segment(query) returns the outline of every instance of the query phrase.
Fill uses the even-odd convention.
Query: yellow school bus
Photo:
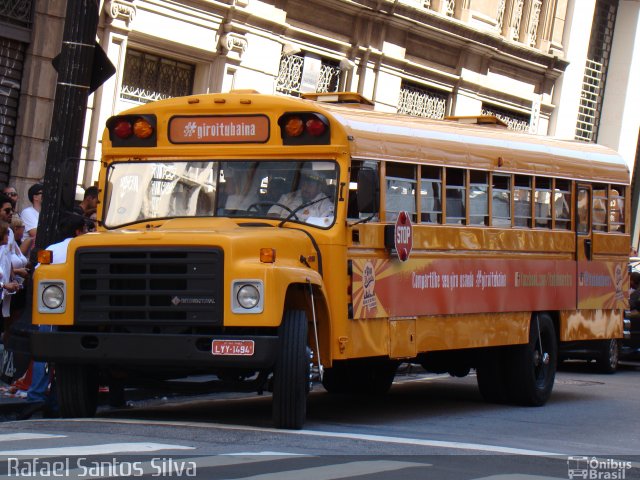
[[[303,99],[238,91],[175,98],[139,106],[107,120],[99,181],[98,231],[71,240],[66,262],[40,265],[34,277],[33,323],[58,326],[53,331],[33,333],[34,356],[55,362],[62,416],[89,416],[95,413],[98,386],[117,378],[126,384],[140,378],[163,380],[198,374],[216,375],[219,389],[272,391],[273,423],[279,428],[301,428],[305,420],[307,397],[315,376],[329,393],[379,394],[389,390],[400,362],[413,362],[430,371],[463,376],[475,370],[480,391],[487,400],[539,406],[550,398],[560,348],[571,341],[606,346],[623,335],[623,312],[628,288],[629,222],[629,171],[620,155],[600,146],[508,132],[495,117],[463,117],[436,121],[374,111],[369,101],[356,94],[316,94]]]

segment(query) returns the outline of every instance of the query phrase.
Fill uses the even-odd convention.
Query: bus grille
[[[95,249],[79,249],[76,253],[75,325],[137,325],[158,326],[165,325],[198,326],[202,325],[215,326],[222,325],[223,305],[223,253],[221,249],[135,249],[129,248],[113,249],[105,248]]]

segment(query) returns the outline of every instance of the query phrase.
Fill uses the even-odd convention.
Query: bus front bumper
[[[149,365],[211,367],[269,368],[275,364],[279,343],[278,336],[251,336],[162,334],[109,333],[68,332],[64,331],[42,332],[38,331],[31,334],[31,351],[34,359],[63,363],[130,366]],[[253,342],[253,354],[213,354],[213,340],[233,342]]]

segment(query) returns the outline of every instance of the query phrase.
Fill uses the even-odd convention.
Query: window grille
[[[445,14],[448,16],[452,17],[454,16],[455,8],[455,0],[446,0],[445,7]]]
[[[533,0],[531,7],[531,12],[529,25],[528,30],[529,46],[535,47],[537,39],[537,34],[542,4],[542,0]]]
[[[304,56],[298,55],[281,55],[279,71],[276,81],[276,91],[285,94],[299,97],[301,93],[300,91],[304,64]],[[338,92],[341,71],[338,64],[322,58],[321,63],[320,75],[316,89],[316,93]]]
[[[595,10],[585,71],[580,109],[576,129],[575,139],[590,142],[597,141],[598,130],[612,45],[615,22],[617,14],[618,0],[598,0]]]
[[[598,101],[600,94],[602,71],[602,64],[587,59],[584,73],[575,139],[590,142],[595,141],[595,129]]]
[[[0,17],[3,22],[27,28],[32,27],[33,15],[33,0],[2,0],[0,3]]]
[[[516,0],[514,7],[513,20],[513,27],[512,32],[511,39],[516,41],[519,40],[520,31],[522,18],[523,14],[524,0]]]
[[[439,119],[445,118],[446,112],[448,95],[446,93],[433,89],[403,84],[400,91],[400,96],[398,104],[398,113],[417,116]]]
[[[122,87],[120,95],[123,99],[131,100],[141,103],[146,103],[162,99],[192,94],[195,66],[155,55],[148,54],[134,50],[128,49],[126,54]]]
[[[498,108],[493,106],[483,105],[481,112],[482,115],[493,115],[506,123],[508,129],[521,132],[526,132],[529,130],[530,120],[530,116],[528,116],[507,110]]]
[[[504,17],[506,6],[506,0],[499,0],[499,3],[497,8],[496,23],[496,31],[501,32],[503,27],[504,21]]]

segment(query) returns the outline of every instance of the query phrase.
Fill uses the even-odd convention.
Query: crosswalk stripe
[[[287,471],[281,471],[277,473],[278,480],[299,480],[303,478],[306,480],[329,480],[353,477],[370,474],[374,474],[414,467],[427,467],[431,464],[409,462],[378,460],[371,461],[361,461],[344,463]],[[275,477],[273,473],[269,473],[245,477],[241,477],[235,480],[271,480]]]
[[[46,434],[34,433],[13,433],[11,434],[0,434],[0,442],[5,442],[27,440],[31,440],[53,438],[65,438],[67,435]]]
[[[91,445],[57,447],[34,449],[0,451],[0,455],[7,456],[33,456],[37,457],[66,456],[79,456],[109,454],[119,453],[140,452],[151,452],[161,450],[191,450],[195,447],[179,445],[137,442],[131,443],[118,443]]]

